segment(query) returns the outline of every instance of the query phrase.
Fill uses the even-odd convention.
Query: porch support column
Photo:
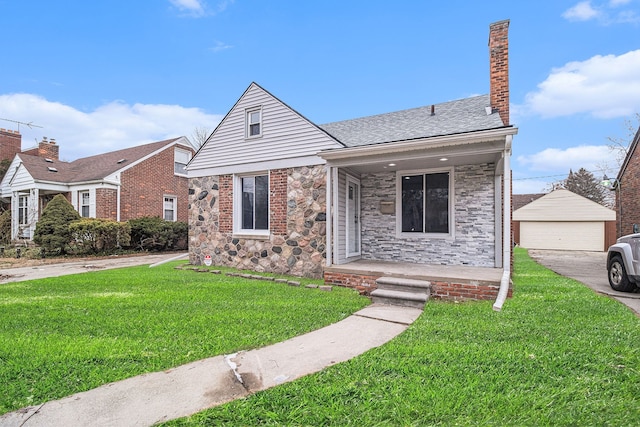
[[[327,165],[325,166],[326,180],[326,240],[325,248],[326,252],[326,266],[328,267],[332,265],[332,253],[333,223],[332,216],[333,218],[332,201],[332,179],[333,167]]]
[[[18,208],[19,202],[19,194],[17,191],[13,191],[11,201],[11,239],[13,240],[17,239],[19,222]]]
[[[494,223],[495,237],[495,241],[494,245],[495,249],[494,259],[495,267],[499,268],[503,267],[503,253],[502,248],[503,240],[502,236],[503,226],[502,228],[503,220],[502,216],[503,202],[503,196],[502,181],[503,175],[502,166],[504,162],[504,152],[503,157],[500,162],[496,165],[496,169],[494,177],[494,199],[495,213],[494,211],[495,219]]]

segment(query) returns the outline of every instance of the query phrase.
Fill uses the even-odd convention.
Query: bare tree
[[[197,127],[193,130],[192,135],[192,140],[196,148],[201,148],[207,140],[211,134],[211,132],[208,128],[202,127]]]
[[[615,154],[615,159],[617,163],[617,168],[619,169],[624,161],[630,144],[633,140],[637,131],[640,126],[640,113],[635,113],[635,119],[636,123],[634,123],[632,119],[625,119],[624,124],[628,134],[624,137],[607,137],[609,142],[608,146],[609,150]]]

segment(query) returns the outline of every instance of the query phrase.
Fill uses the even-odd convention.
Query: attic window
[[[251,138],[260,137],[262,134],[262,114],[261,107],[260,107],[249,110],[246,111],[246,137]]]
[[[121,164],[125,162],[127,160],[123,158],[123,159],[118,160],[117,163],[117,164]]]
[[[58,172],[58,170],[54,167],[48,167],[48,171],[53,172]]]
[[[53,163],[53,160],[49,158],[45,158],[45,162],[49,163]]]

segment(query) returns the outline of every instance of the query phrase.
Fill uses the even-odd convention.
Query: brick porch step
[[[431,288],[431,283],[428,281],[397,277],[383,276],[376,280],[377,289],[371,293],[372,300],[377,303],[423,308],[430,296]]]

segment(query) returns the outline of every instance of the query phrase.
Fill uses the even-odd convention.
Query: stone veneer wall
[[[483,164],[456,167],[454,171],[455,217],[455,236],[454,240],[444,239],[397,239],[396,234],[396,214],[380,214],[380,201],[396,201],[396,173],[365,174],[361,177],[362,197],[361,203],[362,257],[366,259],[411,262],[427,264],[468,265],[487,267],[493,267],[495,263],[495,228],[494,219],[495,215],[494,164]]]
[[[228,175],[189,179],[189,243],[190,263],[201,265],[206,255],[211,255],[213,264],[257,271],[271,272],[317,278],[321,278],[325,257],[326,213],[326,186],[324,165],[317,166],[270,170],[270,237],[262,239],[237,237],[233,236],[231,211],[233,196],[232,176]]]

